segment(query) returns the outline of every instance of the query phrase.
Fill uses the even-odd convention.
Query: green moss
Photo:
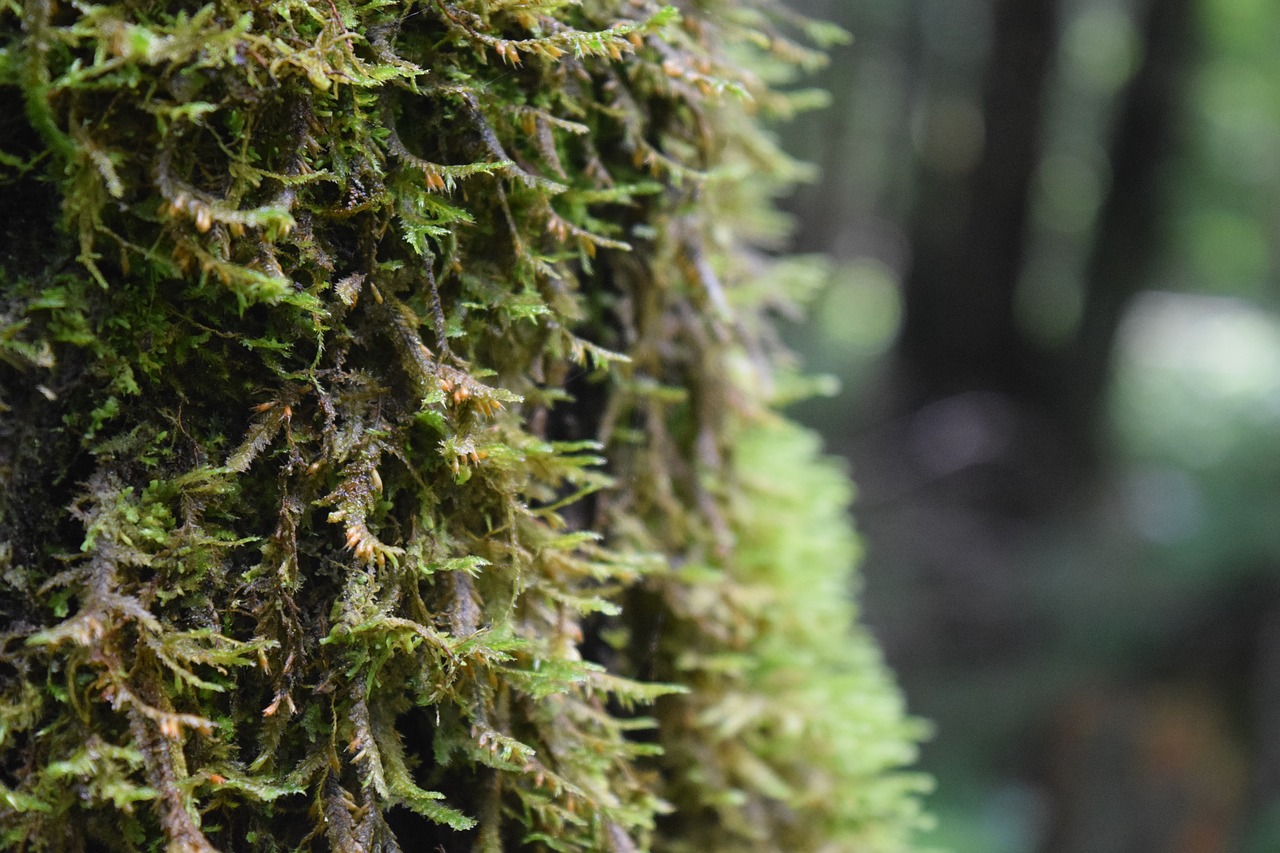
[[[800,174],[757,128],[755,114],[785,114],[796,102],[768,88],[832,34],[768,4],[697,3],[679,11],[643,2],[298,0],[88,4],[0,1],[0,177],[12,206],[0,216],[0,843],[14,850],[896,850],[908,847],[920,780],[903,772],[917,735],[842,592],[852,554],[843,479],[815,457],[811,439],[769,412],[777,360],[764,316],[795,270],[763,254],[783,229],[768,196]]]

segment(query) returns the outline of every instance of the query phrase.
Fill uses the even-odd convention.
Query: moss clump
[[[844,525],[845,487],[815,456],[812,439],[769,412],[777,360],[762,316],[797,276],[759,252],[779,231],[766,197],[796,173],[753,124],[752,112],[783,113],[801,101],[767,88],[786,68],[818,59],[797,43],[833,35],[768,4],[701,2],[678,11],[642,1],[314,0],[107,3],[0,0],[0,525],[0,847],[16,850],[899,850],[917,819],[916,778],[900,772],[916,735],[867,640],[847,637],[853,615],[841,591],[853,545]]]

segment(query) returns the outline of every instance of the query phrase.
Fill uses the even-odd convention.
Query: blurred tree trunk
[[[1106,390],[1110,359],[1118,325],[1129,302],[1149,281],[1151,265],[1163,229],[1161,185],[1177,142],[1179,118],[1195,39],[1192,0],[1149,0],[1143,30],[1143,61],[1124,93],[1109,152],[1112,182],[1099,217],[1095,240],[1086,273],[1084,308],[1078,336],[1060,371],[1069,390],[1060,399],[1061,414],[1086,435],[1094,428]]]
[[[971,171],[946,173],[925,164],[911,230],[913,259],[905,284],[905,318],[898,349],[924,401],[974,389],[992,390],[1020,398],[1035,394],[1040,380],[1032,352],[1016,325],[1012,306],[1026,241],[1029,191],[1039,158],[1039,142],[1048,73],[1055,50],[1058,0],[996,0],[993,11],[992,40],[985,80],[982,119],[985,139],[980,158]]]
[[[1076,336],[1065,347],[1050,349],[1029,339],[1015,314],[1016,296],[1033,227],[1030,221],[1031,191],[1039,164],[1050,73],[1056,51],[1059,10],[1058,0],[996,0],[993,9],[991,50],[986,67],[983,108],[984,146],[976,165],[964,174],[947,174],[922,164],[919,194],[911,224],[913,259],[905,281],[905,315],[898,350],[908,384],[906,404],[913,409],[967,391],[990,392],[1004,399],[1021,414],[1008,423],[1026,428],[1002,441],[1015,468],[1028,452],[1039,457],[1047,446],[1058,472],[1045,472],[1052,484],[1043,497],[1052,503],[1062,480],[1074,481],[1096,456],[1095,433],[1107,385],[1111,352],[1116,331],[1129,301],[1146,283],[1161,227],[1160,183],[1175,143],[1184,74],[1192,48],[1189,0],[1151,0],[1141,14],[1141,65],[1121,93],[1107,147],[1112,180],[1102,204],[1083,277],[1084,305]]]

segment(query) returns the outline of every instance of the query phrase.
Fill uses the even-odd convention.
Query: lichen
[[[696,2],[677,10],[641,0],[308,0],[108,3],[0,0],[0,410],[0,847],[16,850],[899,850],[909,845],[920,778],[901,771],[918,736],[843,593],[853,545],[842,515],[849,496],[803,434],[770,411],[779,358],[765,318],[792,278],[766,251],[781,232],[767,197],[799,174],[756,124],[800,102],[769,87],[834,33],[765,2]]]

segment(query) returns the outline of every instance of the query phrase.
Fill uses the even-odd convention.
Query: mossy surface
[[[801,286],[802,268],[762,253],[780,232],[767,198],[798,173],[755,124],[809,99],[768,88],[834,33],[763,3],[697,2],[677,10],[645,2],[308,0],[108,3],[0,0],[0,564],[0,848],[25,851],[905,850],[918,815],[918,778],[902,771],[917,735],[869,641],[853,632],[846,483],[817,456],[813,439],[769,410],[784,378],[764,315]]]

